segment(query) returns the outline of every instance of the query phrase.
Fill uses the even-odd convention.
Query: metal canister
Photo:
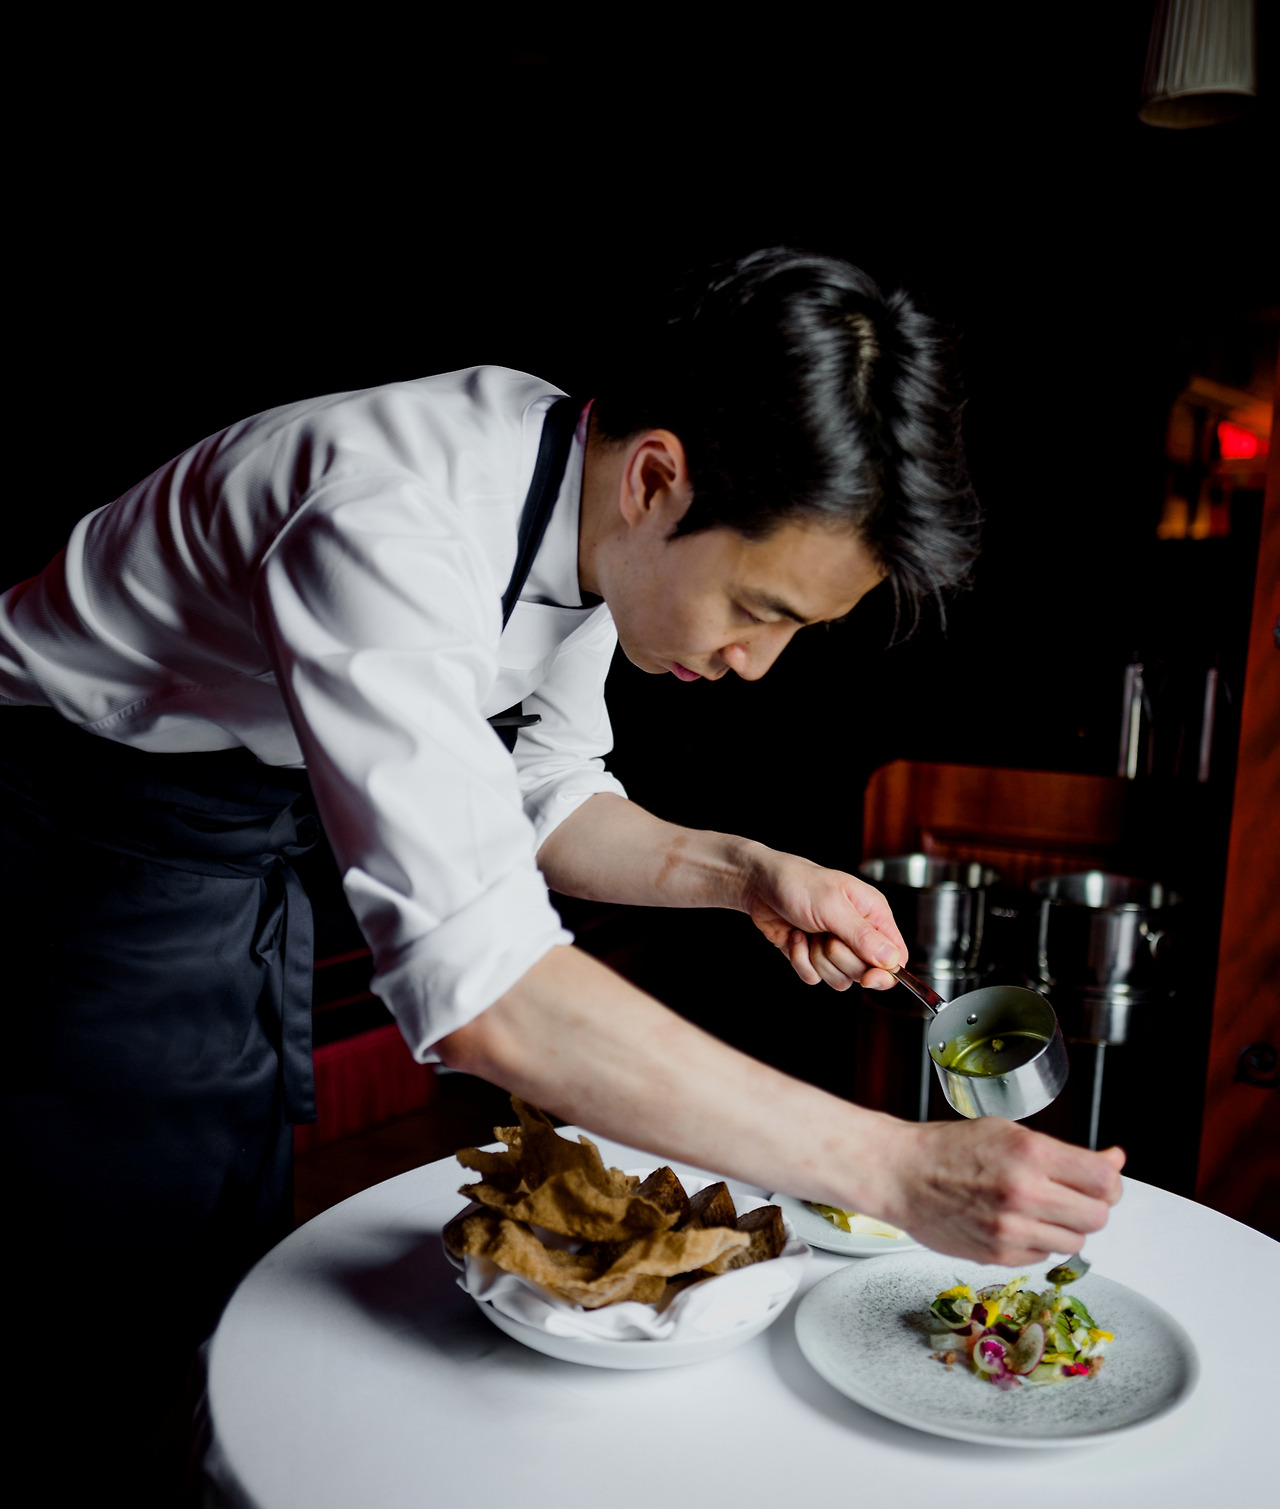
[[[1158,988],[1157,962],[1168,945],[1169,914],[1179,901],[1162,882],[1094,871],[1037,879],[1030,887],[1037,900],[1036,984],[1045,991],[1060,991],[1110,1004],[1119,1034],[1109,1040],[1123,1041],[1128,1004],[1144,999]]]
[[[859,874],[883,891],[909,949],[909,965],[915,972],[944,977],[970,976],[980,969],[987,893],[1000,879],[999,872],[982,864],[945,861],[919,853],[885,858],[870,858],[859,867]]]

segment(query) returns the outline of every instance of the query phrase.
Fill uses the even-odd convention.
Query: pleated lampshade
[[[1182,129],[1225,121],[1242,113],[1257,92],[1255,37],[1255,0],[1157,0],[1148,50],[1139,115],[1142,120],[1155,126]]]

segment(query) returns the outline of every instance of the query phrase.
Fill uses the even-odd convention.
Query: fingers
[[[847,990],[852,984],[860,982],[864,988],[879,990],[892,988],[897,982],[893,975],[882,969],[871,967],[843,942],[829,933],[808,938],[808,957],[812,966],[824,983],[839,991]]]
[[[1053,1227],[1052,1237],[1047,1240],[1046,1250],[1074,1252],[1088,1235],[1105,1227],[1110,1207],[1104,1200],[1091,1200],[1049,1182],[1044,1189],[1031,1192],[1021,1203],[1018,1219],[1032,1224],[1043,1233]],[[1065,1241],[1069,1246],[1054,1245]]]
[[[881,965],[894,970],[907,956],[907,949],[886,902],[878,891],[851,876],[828,872],[826,881],[812,897],[814,919],[819,925],[815,933],[830,934],[838,938],[855,953],[863,965]]]
[[[821,983],[823,977],[811,962],[810,951],[810,941],[808,935],[796,928],[790,934],[784,949],[794,970],[804,983],[814,985]]]
[[[921,1127],[907,1180],[913,1187],[904,1224],[933,1248],[988,1262],[1012,1265],[1038,1262],[1054,1254],[1078,1252],[1089,1234],[1103,1229],[1121,1186],[1116,1149],[1105,1155],[1066,1145],[1014,1123],[993,1117],[960,1124],[931,1123]],[[918,1179],[927,1170],[924,1186]]]
[[[848,877],[854,906],[874,927],[880,935],[899,951],[900,960],[892,962],[882,958],[877,962],[888,963],[891,969],[908,958],[909,950],[893,916],[892,911],[885,897],[875,888],[855,877]]]
[[[854,952],[838,939],[829,934],[814,936],[808,940],[808,955],[813,966],[825,983],[839,991],[846,990],[865,973],[867,966]]]
[[[1111,1206],[1120,1199],[1123,1188],[1120,1177],[1125,1155],[1120,1148],[1110,1149],[1103,1153],[1096,1153],[1044,1137],[1044,1148],[1037,1147],[1036,1152],[1044,1162],[1045,1171],[1055,1183]]]
[[[1060,1222],[1040,1214],[1022,1213],[1007,1209],[987,1213],[986,1218],[974,1221],[965,1237],[955,1244],[956,1253],[979,1261],[1009,1266],[1045,1262],[1055,1255],[1079,1253],[1091,1232],[1101,1229],[1106,1218],[1105,1207],[1101,1207],[1096,1219],[1072,1215]],[[928,1245],[939,1246],[936,1240]]]
[[[860,982],[863,988],[880,991],[891,989],[899,983],[896,976],[884,970],[876,968],[868,970],[863,976]]]
[[[1013,1237],[998,1238],[991,1248],[991,1255],[980,1260],[1007,1266],[1037,1265],[1048,1262],[1056,1256],[1075,1254],[1084,1244],[1084,1239],[1069,1228],[1058,1227],[1047,1223],[1037,1223]]]
[[[837,939],[852,958],[827,950],[810,949],[809,968],[801,965],[793,937],[780,944],[801,977],[811,984],[816,977],[843,991],[869,969],[894,970],[907,959],[908,950],[885,899],[877,890],[852,876],[822,868],[792,856],[782,856],[753,904],[752,913],[758,925],[777,942],[772,925],[790,923],[813,939]],[[871,988],[886,988],[879,980]]]

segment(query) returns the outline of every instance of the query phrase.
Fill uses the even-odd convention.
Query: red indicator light
[[[1250,430],[1229,421],[1221,421],[1217,427],[1220,456],[1225,460],[1244,460],[1253,459],[1267,453],[1267,443]]]

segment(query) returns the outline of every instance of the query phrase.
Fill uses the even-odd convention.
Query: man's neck
[[[625,448],[610,442],[599,433],[594,414],[590,417],[585,448],[579,518],[578,567],[579,586],[585,602],[588,597],[603,598],[596,565],[601,542],[617,522],[618,508],[617,500],[626,453]]]

